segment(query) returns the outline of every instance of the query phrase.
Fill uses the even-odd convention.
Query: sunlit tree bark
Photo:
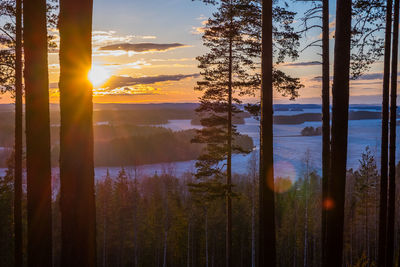
[[[95,204],[94,185],[93,140],[92,113],[93,106],[92,101],[92,86],[88,79],[88,73],[91,67],[92,4],[92,0],[60,0],[60,66],[61,70],[59,87],[60,93],[61,126],[60,133],[60,160],[62,235],[62,266],[96,266]]]

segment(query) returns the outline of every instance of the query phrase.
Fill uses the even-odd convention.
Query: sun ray
[[[93,65],[91,69],[88,74],[88,77],[94,87],[96,87],[100,86],[106,82],[110,77],[111,75],[109,71],[104,67],[99,65]]]

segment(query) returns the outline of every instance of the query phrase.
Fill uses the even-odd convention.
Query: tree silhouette
[[[259,197],[260,201],[259,222],[259,266],[276,266],[276,248],[275,225],[274,175],[273,166],[273,19],[272,10],[273,0],[262,0],[262,31],[261,78],[261,111],[260,134],[260,153],[259,176]]]
[[[396,186],[396,138],[397,116],[397,92],[398,58],[399,20],[399,0],[395,0],[394,3],[393,31],[392,64],[391,85],[390,114],[390,137],[389,160],[389,184],[388,213],[387,236],[387,258],[386,262],[387,266],[394,266],[394,246],[395,224]]]
[[[336,9],[336,18],[341,18],[336,21],[335,45],[334,56],[333,100],[332,117],[332,132],[331,155],[331,173],[328,188],[328,198],[332,205],[328,208],[327,217],[327,235],[326,266],[342,266],[343,244],[344,210],[345,196],[347,149],[348,123],[349,91],[350,67],[351,29],[352,8],[351,1],[341,0],[337,0]]]
[[[50,131],[49,108],[48,79],[47,42],[46,7],[46,0],[28,1],[23,4],[23,16],[24,30],[23,34],[24,42],[24,53],[25,65],[24,74],[26,98],[26,123],[27,167],[28,231],[28,266],[52,266],[52,230],[51,207],[51,175],[50,152]]]
[[[15,102],[15,129],[14,152],[14,229],[15,254],[14,257],[15,262],[15,266],[22,266],[22,244],[23,240],[22,235],[22,217],[21,219],[22,206],[21,202],[22,192],[23,132],[23,95],[22,72],[23,59],[22,54],[22,0],[2,0],[0,3],[0,17],[4,18],[4,23],[0,29],[0,44],[8,48],[0,50],[0,75],[1,93],[9,92],[13,95]],[[52,0],[47,3],[47,21],[48,27],[56,26],[57,17],[54,13],[57,7],[56,2]],[[55,43],[53,42],[54,36],[48,34],[49,47],[54,47]]]
[[[60,7],[60,78],[60,110],[61,114],[60,145],[61,213],[62,231],[62,266],[96,266],[95,206],[94,185],[93,140],[92,115],[92,88],[87,75],[91,66],[92,8],[93,4],[92,0],[60,0]]]
[[[14,158],[14,259],[15,267],[21,267],[23,263],[23,250],[22,246],[23,242],[22,237],[22,173],[23,136],[23,117],[22,96],[23,92],[22,77],[22,0],[16,0],[16,13],[15,17],[16,21],[15,38],[15,135]]]
[[[380,201],[379,238],[378,261],[379,266],[386,266],[387,223],[387,219],[388,177],[388,126],[389,112],[388,114],[389,106],[389,89],[390,69],[391,47],[392,16],[392,0],[387,0],[386,9],[386,21],[385,40],[384,63],[383,81],[382,106],[382,123],[381,146],[381,176]]]
[[[234,144],[234,140],[238,135],[232,121],[234,114],[240,112],[234,104],[241,103],[237,96],[254,92],[259,84],[259,77],[254,71],[256,67],[254,57],[258,55],[257,40],[247,37],[252,35],[253,25],[247,19],[248,12],[254,11],[258,8],[250,1],[222,0],[217,12],[207,21],[203,37],[204,45],[210,48],[210,52],[198,58],[203,79],[199,81],[196,89],[205,92],[200,99],[200,106],[196,111],[202,116],[201,123],[204,128],[199,130],[193,142],[206,144],[205,152],[199,158],[196,164],[197,170],[196,176],[202,181],[197,186],[216,189],[226,200],[226,266],[232,266],[232,205],[232,152],[247,153],[240,147]],[[226,179],[224,184],[222,178]]]

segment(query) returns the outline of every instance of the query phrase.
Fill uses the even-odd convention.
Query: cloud
[[[194,61],[197,59],[195,58],[175,58],[161,59],[157,58],[155,59],[151,59],[152,62],[179,62]]]
[[[359,80],[382,80],[383,76],[383,73],[367,73],[369,74],[365,74],[361,76]]]
[[[185,47],[185,45],[184,44],[176,43],[165,44],[149,43],[138,43],[134,44],[128,43],[120,43],[118,44],[109,45],[105,46],[101,46],[99,50],[108,51],[127,51],[140,52],[165,51],[181,47]]]
[[[126,76],[112,76],[108,81],[104,83],[101,87],[109,89],[120,88],[137,85],[147,85],[156,83],[160,82],[179,81],[186,78],[195,78],[199,76],[199,74],[190,74],[186,75],[182,74],[179,74],[175,75],[165,75],[153,76],[137,77],[137,78]]]
[[[135,38],[135,36],[133,35],[118,36],[115,31],[93,31],[92,34],[92,40],[93,46],[103,46],[108,45],[114,43],[120,43],[129,42]]]
[[[98,88],[93,90],[93,95],[96,96],[144,96],[155,95],[159,94],[158,89],[147,85],[136,85],[138,86],[130,87],[125,87],[109,89],[110,88]]]
[[[363,81],[381,80],[383,79],[383,73],[379,72],[380,73],[368,73],[361,76],[361,77],[351,83],[358,84],[363,84],[362,80]],[[320,81],[322,80],[322,76],[317,76],[311,79],[313,81]],[[333,80],[333,76],[330,76],[330,80]],[[368,82],[368,84],[371,84],[371,82]],[[397,74],[400,75],[400,72]]]
[[[205,30],[205,25],[207,24],[208,20],[209,19],[205,19],[201,21],[201,25],[203,25],[199,27],[197,26],[192,26],[190,33],[196,35],[204,34]]]
[[[119,43],[129,43],[133,41],[135,39],[156,39],[157,37],[153,35],[118,35],[116,31],[93,31],[92,34],[92,40],[93,46],[99,47],[100,46],[104,46]]]
[[[146,39],[155,39],[158,37],[150,35],[145,35],[147,36],[137,36],[137,38]]]
[[[322,63],[318,61],[311,61],[309,62],[302,62],[288,63],[284,65],[286,66],[310,66],[321,65]]]

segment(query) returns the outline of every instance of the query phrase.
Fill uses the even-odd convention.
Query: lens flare
[[[96,87],[103,85],[110,77],[111,76],[108,70],[102,66],[95,65],[94,64],[88,74],[88,77],[93,86]]]
[[[294,181],[296,178],[296,171],[294,167],[290,162],[284,161],[279,161],[274,164],[274,175],[275,177],[274,182],[274,186],[273,188],[276,193],[283,193],[289,191],[293,185]]]
[[[323,201],[323,208],[326,210],[331,210],[335,205],[334,206],[334,201],[330,198],[329,197],[327,198]]]

